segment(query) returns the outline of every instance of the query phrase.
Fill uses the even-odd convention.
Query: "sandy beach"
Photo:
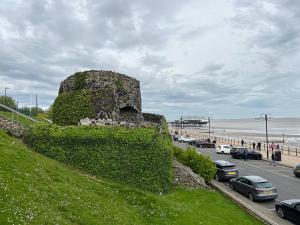
[[[247,142],[259,142],[264,143],[266,139],[265,126],[265,121],[256,119],[234,119],[230,120],[211,120],[211,136],[215,136],[240,140],[243,139]],[[300,147],[300,118],[278,118],[274,119],[270,119],[268,122],[268,130],[269,142],[280,142],[279,145],[287,147]],[[208,133],[208,126],[198,128],[194,128],[188,127],[184,129],[192,132],[206,134],[204,133]],[[176,129],[180,131],[180,127]]]

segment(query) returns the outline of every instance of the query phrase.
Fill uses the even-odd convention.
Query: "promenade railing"
[[[196,139],[202,140],[207,139],[215,140],[219,143],[223,143],[230,144],[234,146],[242,146],[241,143],[241,139],[236,139],[211,135],[213,134],[209,135],[208,133],[197,133],[184,130],[182,130],[182,135],[186,136],[187,135]],[[287,155],[300,157],[300,149],[299,147],[295,147],[283,145],[279,143],[279,149],[282,153],[283,154]],[[244,147],[252,148],[253,146],[253,142],[256,143],[256,147],[258,142],[257,141],[245,140],[244,138],[245,144],[244,142]],[[266,151],[267,151],[267,146],[266,142],[261,142],[261,150]],[[270,142],[269,145],[269,150],[271,150],[270,146]]]

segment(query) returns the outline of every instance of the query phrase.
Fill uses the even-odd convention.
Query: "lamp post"
[[[212,118],[208,117],[209,129],[209,140],[210,140],[211,126],[211,119]]]
[[[7,90],[10,88],[7,87],[5,87],[5,91],[4,102],[5,107],[6,105]]]
[[[183,124],[183,120],[181,115],[180,121],[181,123],[180,122],[181,126],[181,135],[182,137]]]
[[[269,147],[268,132],[268,119],[272,117],[271,116],[268,112],[267,114],[261,114],[261,118],[264,118],[265,122],[266,137],[267,151],[267,159],[269,159]]]

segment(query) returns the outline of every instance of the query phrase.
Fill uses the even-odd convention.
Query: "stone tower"
[[[87,117],[91,119],[110,119],[117,122],[123,122],[121,121],[136,123],[142,123],[140,82],[132,77],[110,71],[97,71],[93,70],[76,73],[60,83],[59,96],[67,99],[70,95],[75,96],[79,93],[84,96],[89,96],[91,109],[88,113],[82,112],[77,115],[76,120],[83,119]],[[71,108],[69,114],[74,114],[75,109],[69,99],[66,106],[62,107],[64,101],[61,101],[53,106],[54,114],[54,122],[56,114],[58,116],[62,115],[67,118],[64,111],[68,111],[67,107]],[[75,97],[72,101],[76,101]]]

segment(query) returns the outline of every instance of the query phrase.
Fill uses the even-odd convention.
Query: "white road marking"
[[[270,208],[266,208],[271,211],[275,211],[275,208],[269,209]]]
[[[271,170],[265,170],[268,172],[273,173],[273,174],[282,176],[287,178],[293,180],[299,181],[299,179],[291,177],[290,176],[275,172],[274,172]],[[251,163],[241,162],[242,163],[243,163],[256,168],[261,169],[260,167],[249,164]]]

